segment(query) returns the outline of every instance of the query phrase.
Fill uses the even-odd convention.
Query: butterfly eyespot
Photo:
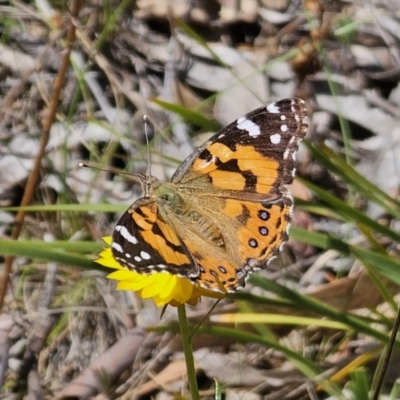
[[[221,273],[226,274],[227,272],[226,268],[222,267],[224,266],[219,266],[218,268]]]
[[[258,212],[258,216],[261,220],[266,221],[270,218],[270,214],[266,211],[262,210],[259,210]]]
[[[248,242],[250,246],[250,247],[255,248],[259,247],[258,246],[258,244],[257,240],[256,240],[252,238],[252,240],[251,238]]]
[[[267,236],[269,232],[267,228],[265,227],[259,227],[259,231],[262,236]]]

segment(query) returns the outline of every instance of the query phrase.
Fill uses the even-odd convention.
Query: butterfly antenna
[[[149,143],[148,126],[148,118],[146,114],[143,116],[144,131],[146,140],[147,152],[148,163],[147,168],[147,176],[150,177],[151,175],[151,168],[150,149]]]
[[[112,173],[114,173],[118,175],[124,175],[128,176],[132,178],[136,178],[137,181],[142,181],[143,177],[144,177],[143,174],[139,173],[131,173],[122,171],[118,169],[112,167],[106,168],[102,168],[97,166],[90,163],[86,163],[80,162],[78,165],[79,167],[84,168],[94,169],[100,171]]]

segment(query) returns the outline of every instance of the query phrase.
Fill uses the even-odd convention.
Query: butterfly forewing
[[[157,203],[155,199],[147,198],[142,198],[133,204],[130,208],[121,218],[118,222],[113,234],[112,251],[115,258],[122,266],[135,271],[146,274],[165,271],[182,276],[188,277],[192,275],[196,276],[198,271],[193,262],[192,257],[171,225],[162,220],[157,209]]]
[[[305,136],[307,125],[303,122],[307,115],[304,100],[294,98],[284,100],[259,108],[230,124],[215,135],[188,158],[177,170],[172,178],[173,182],[189,188],[200,188],[204,191],[212,190],[221,194],[241,198],[248,198],[247,193],[253,194],[254,200],[276,197],[276,193],[283,184],[289,184],[293,181],[294,173],[294,161],[293,156],[298,147],[298,143]]]

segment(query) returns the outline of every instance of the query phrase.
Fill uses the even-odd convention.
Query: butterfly
[[[265,268],[276,255],[287,240],[293,204],[293,200],[287,185],[292,184],[295,174],[295,156],[299,143],[307,131],[305,102],[297,98],[289,98],[258,108],[228,125],[213,136],[195,151],[179,166],[169,182],[162,181],[152,176],[138,174],[144,193],[121,217],[114,230],[111,247],[114,258],[124,267],[142,274],[165,272],[186,278],[205,289],[224,293],[233,292],[244,287],[249,274],[258,269]]]

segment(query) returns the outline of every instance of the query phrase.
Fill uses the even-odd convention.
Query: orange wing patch
[[[192,262],[186,254],[176,250],[171,246],[171,241],[179,241],[179,240],[172,228],[168,228],[167,236],[157,235],[150,231],[145,231],[141,232],[141,235],[146,242],[152,247],[157,250],[160,256],[164,259],[166,264],[172,264],[177,266],[177,267],[189,264]]]
[[[189,238],[185,238],[185,244],[193,256],[199,270],[199,275],[196,280],[199,285],[206,289],[223,293],[232,292],[244,287],[247,276],[247,274],[243,268],[231,259],[229,257],[226,253],[215,248],[204,242],[204,246],[200,246],[198,241],[194,241]],[[204,252],[200,253],[201,249]]]
[[[157,217],[156,212],[156,202],[154,201],[146,205],[141,206],[140,208],[133,208],[127,211],[131,214],[132,218],[138,226],[142,229],[146,231],[150,230],[155,221]]]
[[[212,157],[210,160],[208,160],[197,158],[192,165],[192,169],[203,174],[207,174],[214,170],[218,167],[215,162],[217,158],[222,162],[226,162],[228,160],[232,159],[232,157],[235,153],[227,146],[219,142],[215,142],[210,145],[207,149]]]
[[[292,199],[288,196],[284,196],[276,202],[268,204],[269,203],[246,202],[233,199],[227,199],[224,208],[222,212],[234,219],[240,224],[235,233],[236,249],[239,262],[243,265],[252,268],[263,266],[262,263],[274,256],[279,250],[280,245],[288,239],[287,231],[289,226],[292,204]]]
[[[141,229],[139,234],[147,244],[157,251],[167,264],[175,264],[177,267],[189,264],[192,262],[186,253],[176,250],[181,246],[181,242],[177,235],[171,226],[157,218],[157,211],[156,202],[154,202],[144,205],[130,211],[135,222]]]
[[[241,191],[245,190],[246,185],[246,181],[244,177],[241,173],[237,172],[231,172],[220,170],[215,170],[209,174],[212,179],[213,186],[219,189],[228,190],[234,190]]]
[[[211,177],[213,187],[217,189],[228,190],[244,191],[248,190],[262,194],[269,194],[272,186],[276,183],[279,178],[279,162],[271,158],[264,156],[260,153],[251,145],[237,145],[234,152],[227,146],[217,142],[210,145],[207,149],[210,155],[207,160],[199,158],[193,163],[193,171],[203,174],[207,174]]]

